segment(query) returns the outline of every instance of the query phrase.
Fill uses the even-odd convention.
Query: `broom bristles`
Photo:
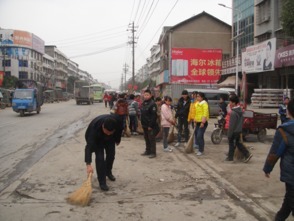
[[[92,173],[89,173],[87,180],[85,181],[81,187],[74,192],[70,194],[68,198],[67,197],[67,202],[74,205],[86,206],[89,205],[90,199],[91,199],[92,189]]]
[[[241,151],[240,152],[238,148],[235,148],[234,157],[235,159],[239,160],[243,160],[245,156],[244,155]],[[243,140],[243,136],[241,132],[240,137],[240,144],[241,142],[248,151],[249,148],[244,144]]]
[[[191,135],[189,139],[185,148],[185,152],[188,153],[193,153],[194,151],[193,147],[194,139],[194,135],[196,127],[195,127],[192,134]]]

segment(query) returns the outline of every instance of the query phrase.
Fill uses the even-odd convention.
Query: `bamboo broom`
[[[188,153],[193,153],[194,151],[193,145],[194,143],[194,138],[195,134],[196,126],[195,127],[192,134],[191,135],[185,147],[185,152]]]
[[[173,142],[174,142],[175,138],[174,131],[174,126],[172,126],[172,128],[169,134],[168,133],[167,141],[169,144]]]
[[[235,148],[234,154],[234,158],[238,160],[243,160],[245,156],[243,154],[238,148]],[[249,148],[244,144],[243,139],[243,135],[241,132],[240,137],[240,144],[241,142],[248,151],[249,151]]]
[[[75,192],[71,193],[67,199],[67,202],[74,205],[86,206],[89,205],[90,200],[92,192],[92,173],[89,173],[88,177],[86,181],[84,181],[83,185],[78,189]]]

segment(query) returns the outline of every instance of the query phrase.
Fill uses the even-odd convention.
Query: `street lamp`
[[[231,40],[236,40],[236,71],[236,78],[235,91],[238,96],[238,75],[239,59],[239,38],[243,33],[240,34],[239,31],[239,23],[242,17],[242,15],[241,11],[237,8],[235,8],[235,10],[237,13],[237,31],[236,36]],[[233,10],[234,13],[234,9],[223,4],[219,3],[218,5],[229,9]]]

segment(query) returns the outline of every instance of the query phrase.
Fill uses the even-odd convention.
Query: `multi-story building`
[[[160,72],[160,54],[161,56],[160,49],[160,45],[155,45],[150,49],[151,55],[148,63],[149,73],[150,77],[153,78],[157,76]]]
[[[73,77],[78,78],[78,75],[79,65],[71,60],[68,60],[68,77],[72,76]]]
[[[137,82],[141,82],[141,83],[148,79],[150,75],[149,72],[149,67],[148,63],[146,64],[145,64],[140,68],[135,76],[135,81]],[[131,81],[131,78],[128,80]]]
[[[294,60],[292,63],[290,56],[292,55],[288,54],[287,59],[280,59],[280,56],[283,51],[287,52],[289,50],[294,47],[294,39],[288,36],[284,33],[281,21],[281,17],[283,5],[283,0],[255,0],[255,44],[259,44],[266,41],[270,39],[275,39],[275,48],[271,48],[275,53],[276,60],[274,70],[257,73],[253,73],[254,78],[255,77],[254,81],[258,82],[256,86],[258,88],[294,88],[294,75],[293,71],[294,67]],[[285,63],[284,64],[276,62],[280,60]],[[290,62],[285,61],[288,59]]]
[[[53,89],[55,84],[54,67],[54,58],[48,55],[49,54],[44,54],[43,57],[43,72],[45,80],[45,84],[44,85],[46,89]]]
[[[1,59],[0,72],[5,76],[14,76],[19,79],[28,79],[35,80],[40,82],[44,82],[43,69],[43,65],[44,45],[44,41],[40,38],[32,33],[26,32],[26,31],[7,29],[0,29],[0,55]]]
[[[55,83],[55,87],[62,88],[60,89],[66,90],[66,86],[68,75],[68,60],[67,56],[58,49],[57,46],[53,45],[46,45],[45,48],[45,53],[53,57],[54,61],[54,73]]]
[[[211,86],[216,84],[216,79],[219,79],[221,72],[221,60],[231,56],[231,26],[224,22],[205,12],[203,12],[171,27],[164,27],[161,35],[159,41],[161,56],[161,70],[157,82],[157,86],[159,86],[163,94],[170,94],[175,90],[171,88],[171,85],[181,84],[180,90],[184,87],[195,87],[195,84],[200,85],[204,88],[204,85]],[[176,96],[180,96],[179,92]]]

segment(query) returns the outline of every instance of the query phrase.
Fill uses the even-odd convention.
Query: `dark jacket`
[[[118,116],[114,115],[104,114],[106,115],[101,115],[92,120],[87,129],[85,135],[86,142],[85,153],[85,162],[89,165],[92,161],[91,157],[93,152],[95,152],[96,149],[103,148],[109,144],[113,145],[121,143],[120,142],[123,128],[122,127],[122,122]],[[104,121],[109,118],[113,118],[114,119],[116,124],[115,126],[116,130],[115,131],[112,135],[108,136],[107,135],[103,133],[102,126],[104,122]]]
[[[221,110],[222,111],[224,116],[223,116],[224,118],[227,114],[227,104],[225,102],[221,102],[220,104],[219,102],[219,106]]]
[[[230,118],[228,132],[227,134],[228,138],[232,137],[233,133],[240,133],[242,132],[243,118],[243,114],[242,110],[240,106],[239,106],[232,108],[231,115],[230,113]]]
[[[157,120],[157,106],[155,102],[151,99],[147,100],[146,100],[142,103],[141,110],[141,123],[143,128],[147,128],[149,127],[153,129],[155,129],[158,127]]]
[[[282,124],[283,123],[289,120],[289,118],[287,118],[287,109],[286,105],[282,104],[283,105],[280,105],[279,109],[279,113]]]
[[[190,106],[191,100],[190,102],[190,97],[188,97],[186,102],[184,105],[184,101],[183,97],[181,97],[178,102],[177,107],[175,118],[179,117],[188,119],[188,117]]]
[[[284,140],[280,131],[277,128],[271,148],[265,162],[263,170],[266,173],[270,173],[273,169],[275,165],[279,158],[281,158],[280,163],[280,167],[281,171],[280,178],[281,181],[291,185],[292,186],[294,186],[294,120],[289,120],[289,121],[279,126],[284,131],[287,138],[287,144]]]

